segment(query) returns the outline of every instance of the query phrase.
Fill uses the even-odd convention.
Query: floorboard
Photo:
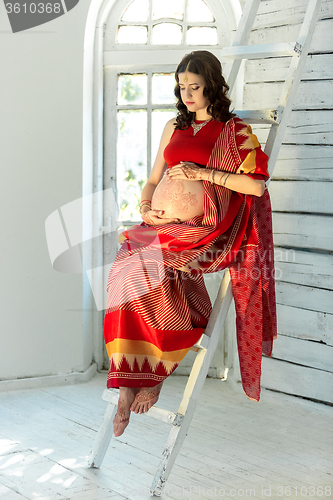
[[[259,403],[249,400],[245,395],[240,385],[215,379],[207,379],[184,444],[160,500],[212,498],[251,498],[265,499],[333,498],[333,408],[326,405],[263,389]],[[76,385],[11,391],[0,393],[0,498],[7,500],[101,500],[144,499],[150,497],[149,489],[167,439],[169,426],[145,416],[132,415],[130,424],[123,436],[113,439],[100,469],[88,469],[87,459],[104,414],[107,403],[101,398],[106,382],[106,371],[97,374],[90,382]],[[176,412],[187,377],[171,376],[164,384],[158,405]]]

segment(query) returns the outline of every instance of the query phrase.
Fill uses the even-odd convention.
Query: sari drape
[[[200,337],[208,321],[211,310],[210,300],[204,285],[203,274],[217,272],[229,266],[236,311],[236,333],[242,383],[246,396],[256,401],[260,400],[261,361],[263,353],[271,357],[273,341],[277,337],[271,205],[267,187],[262,197],[241,194],[203,180],[204,190],[204,214],[180,224],[169,224],[161,226],[149,226],[144,223],[139,226],[134,226],[122,234],[122,245],[110,272],[108,284],[108,297],[104,328],[106,345],[110,359],[108,387],[118,387],[122,385],[134,387],[156,385],[172,373],[191,347]],[[268,179],[267,158],[250,126],[235,116],[225,124],[212,152],[206,168],[241,174],[246,174]]]

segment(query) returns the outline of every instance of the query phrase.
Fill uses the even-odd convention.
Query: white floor
[[[262,389],[260,403],[248,400],[240,386],[214,379],[207,379],[189,432],[161,499],[233,498],[282,499],[314,498],[319,499],[333,498],[333,407]],[[121,438],[113,439],[100,469],[88,469],[86,462],[107,403],[100,399],[106,382],[106,372],[95,376],[90,382],[76,385],[0,393],[0,498],[7,500],[37,499],[42,500],[96,500],[129,498],[142,500],[150,497],[149,489],[169,431],[169,426],[144,416],[132,416],[130,425]],[[186,377],[172,376],[165,382],[158,406],[176,411]]]

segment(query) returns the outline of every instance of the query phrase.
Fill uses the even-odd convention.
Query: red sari
[[[248,397],[259,402],[262,352],[271,357],[273,341],[277,336],[271,211],[269,194],[267,188],[262,197],[241,194],[203,180],[205,193],[203,214],[181,224],[169,224],[161,226],[149,226],[144,223],[123,233],[123,242],[109,275],[107,304],[104,327],[105,341],[110,360],[107,387],[126,387],[155,386],[171,374],[204,331],[211,312],[211,303],[204,284],[203,274],[219,271],[229,266],[236,311],[237,340],[243,389]],[[246,174],[255,178],[268,179],[267,159],[249,125],[235,117],[223,124],[212,120],[199,131],[194,141],[203,140],[203,130],[208,135],[198,151],[200,161],[209,141],[213,141],[206,166],[213,169]],[[185,146],[182,160],[200,163],[192,141],[187,154]],[[186,136],[193,135],[191,128],[186,131],[176,130],[170,142],[177,140],[183,134],[186,147]]]

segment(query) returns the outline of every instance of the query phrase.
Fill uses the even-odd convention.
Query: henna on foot
[[[118,437],[122,435],[129,422],[130,412],[130,407],[134,400],[138,389],[131,388],[125,387],[120,387],[120,393],[118,401],[117,413],[116,414],[113,421],[114,436]]]
[[[161,390],[163,381],[161,383],[153,387],[144,387],[139,390],[136,395],[133,402],[130,407],[130,410],[137,414],[141,414],[148,411],[157,401],[159,397],[159,394]]]

